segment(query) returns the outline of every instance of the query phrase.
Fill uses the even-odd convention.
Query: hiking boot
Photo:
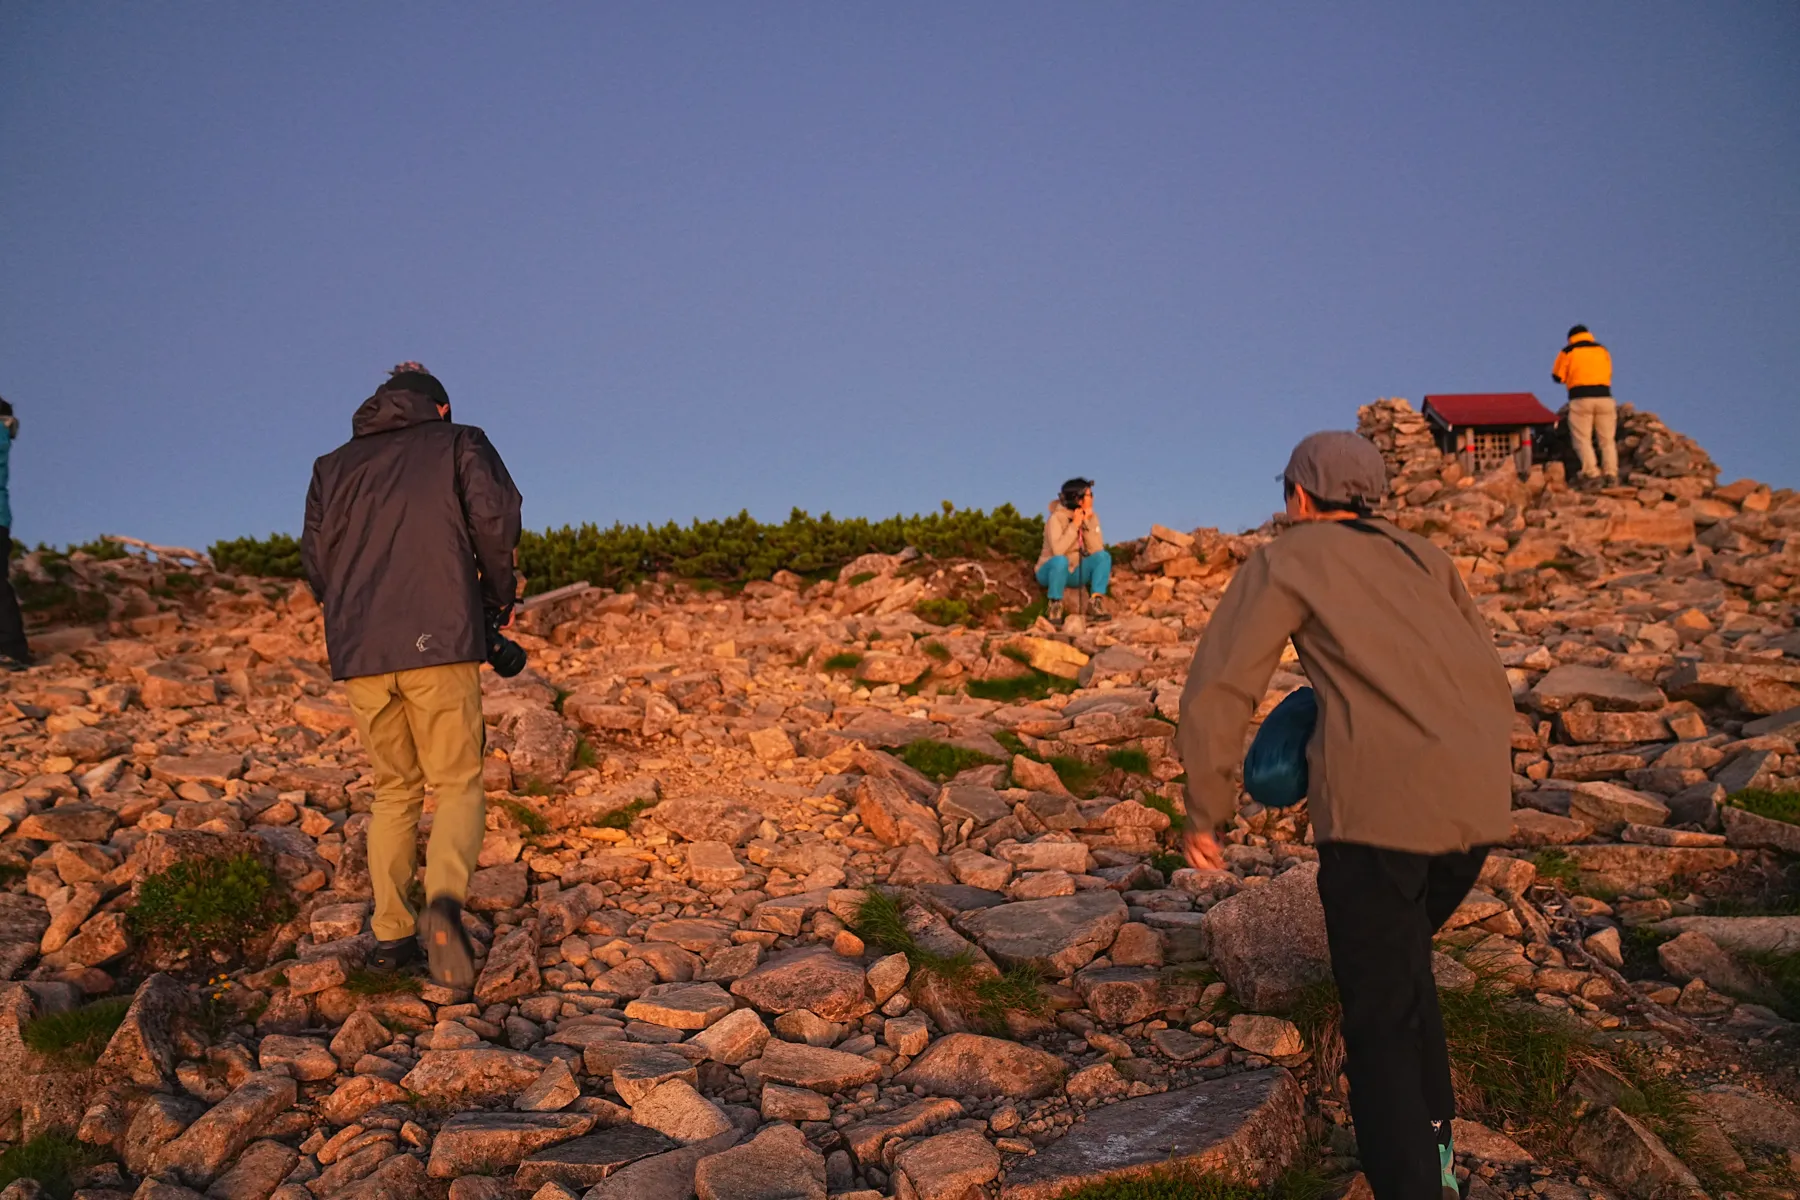
[[[458,990],[467,990],[473,987],[475,976],[472,946],[462,923],[462,905],[447,895],[431,901],[420,920],[419,939],[426,953],[432,979],[441,985]]]
[[[34,664],[29,653],[21,655],[0,654],[0,670],[19,672],[30,669]]]
[[[417,962],[420,956],[420,948],[418,938],[414,936],[390,941],[377,941],[375,952],[369,960],[369,965],[376,970],[389,971],[400,971]]]
[[[1105,595],[1095,594],[1088,599],[1087,614],[1090,619],[1096,622],[1103,622],[1111,619],[1111,615],[1106,604],[1106,599]]]
[[[1602,485],[1605,488],[1611,488],[1618,487],[1620,482],[1619,477],[1615,474],[1603,476]]]
[[[1053,624],[1060,624],[1064,617],[1064,602],[1060,600],[1050,600],[1047,605],[1045,613],[1046,619]]]

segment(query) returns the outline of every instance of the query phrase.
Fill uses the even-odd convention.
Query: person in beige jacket
[[[1314,434],[1297,446],[1283,475],[1290,526],[1241,566],[1201,638],[1184,691],[1176,745],[1187,773],[1185,852],[1194,867],[1224,866],[1213,831],[1234,818],[1246,729],[1290,638],[1316,695],[1319,717],[1308,747],[1309,813],[1319,857],[1318,881],[1333,971],[1341,999],[1350,1103],[1363,1165],[1377,1200],[1434,1200],[1455,1195],[1450,1140],[1454,1100],[1431,960],[1433,936],[1476,881],[1489,846],[1510,836],[1512,695],[1488,628],[1448,557],[1430,542],[1368,515],[1386,489],[1385,465],[1374,445],[1352,432]]]
[[[1074,478],[1063,483],[1058,499],[1052,502],[1046,518],[1043,546],[1036,568],[1036,580],[1047,589],[1048,603],[1046,615],[1051,622],[1060,622],[1064,614],[1064,594],[1069,585],[1086,588],[1090,597],[1086,616],[1097,621],[1109,620],[1104,598],[1110,582],[1111,561],[1094,507],[1093,480]]]

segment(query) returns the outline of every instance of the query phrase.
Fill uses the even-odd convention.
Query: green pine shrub
[[[209,553],[217,570],[224,573],[295,579],[304,578],[299,540],[289,535],[273,533],[264,539],[245,537],[216,543],[209,547]]]

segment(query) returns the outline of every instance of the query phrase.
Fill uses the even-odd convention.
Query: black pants
[[[0,654],[24,661],[29,655],[19,604],[10,581],[10,567],[12,544],[9,527],[0,526],[0,579]]]
[[[1319,846],[1319,883],[1334,977],[1340,993],[1350,1104],[1362,1164],[1377,1200],[1441,1200],[1440,1167],[1432,1121],[1450,1122],[1454,1115],[1454,1099],[1445,1037],[1431,965],[1432,937],[1466,896],[1479,874],[1488,849],[1432,856],[1333,841]]]

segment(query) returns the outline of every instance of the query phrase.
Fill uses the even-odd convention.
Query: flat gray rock
[[[1067,975],[1086,965],[1109,945],[1128,915],[1128,908],[1117,892],[1102,890],[1066,896],[1004,904],[960,916],[959,925],[1003,966],[1040,964],[1060,975]]]
[[[1787,954],[1800,953],[1800,915],[1778,916],[1726,917],[1718,916],[1688,916],[1671,918],[1658,923],[1655,928],[1658,933],[1678,934],[1693,931],[1704,935],[1723,948],[1738,953],[1764,953]]]
[[[1618,671],[1578,665],[1563,665],[1548,671],[1530,691],[1532,703],[1541,712],[1561,712],[1583,699],[1602,711],[1651,711],[1663,708],[1667,701],[1660,689]]]
[[[533,1153],[521,1162],[514,1178],[514,1188],[534,1192],[546,1182],[559,1182],[577,1191],[592,1186],[630,1163],[677,1149],[679,1144],[660,1132],[638,1124],[623,1124],[572,1139]]]
[[[1158,1095],[1145,1096],[1093,1110],[1057,1142],[1013,1166],[1001,1190],[1001,1200],[1050,1200],[1085,1184],[1140,1178],[1173,1164],[1197,1172],[1229,1173],[1267,1186],[1293,1161],[1305,1139],[1302,1093],[1286,1069],[1273,1068],[1226,1077]]]

